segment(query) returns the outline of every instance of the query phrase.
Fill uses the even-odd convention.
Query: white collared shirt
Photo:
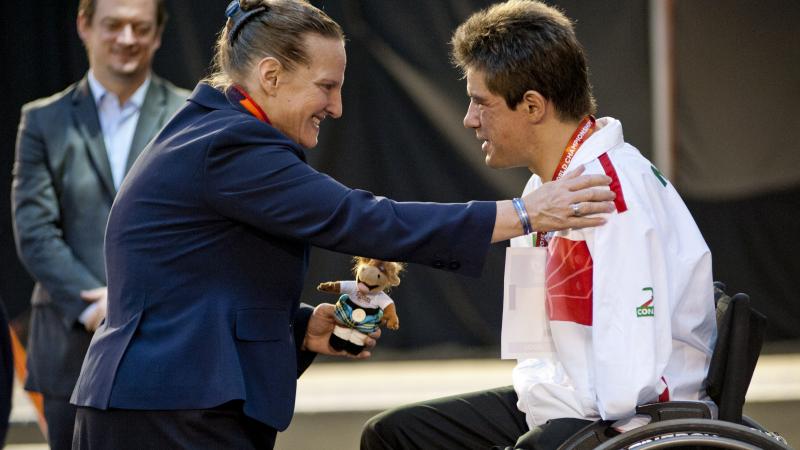
[[[117,95],[109,91],[98,81],[90,70],[88,74],[88,80],[96,105],[101,128],[115,188],[119,188],[124,177],[131,146],[145,96],[151,80],[149,75],[142,84],[124,104],[120,105]]]

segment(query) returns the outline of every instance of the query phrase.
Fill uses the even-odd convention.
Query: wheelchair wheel
[[[613,438],[596,447],[596,450],[615,450],[624,449],[651,450],[669,448],[698,446],[705,448],[718,448],[748,450],[792,450],[781,437],[763,431],[732,423],[723,421],[704,419],[677,419],[653,423],[627,432]]]

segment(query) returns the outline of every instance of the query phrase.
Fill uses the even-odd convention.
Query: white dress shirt
[[[97,108],[100,125],[102,130],[107,154],[110,165],[115,188],[119,188],[124,177],[131,145],[139,118],[142,105],[151,80],[149,75],[142,84],[124,104],[120,104],[119,99],[116,94],[107,90],[94,76],[90,69],[88,76],[88,80]]]

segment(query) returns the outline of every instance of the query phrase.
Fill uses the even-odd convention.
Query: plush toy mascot
[[[342,294],[335,306],[335,314],[338,322],[330,339],[331,346],[338,351],[344,350],[353,355],[360,353],[364,348],[366,336],[384,323],[389,329],[395,330],[399,329],[399,320],[393,300],[385,292],[400,284],[399,274],[405,268],[402,263],[390,262],[369,258],[355,257],[353,270],[356,280],[325,282],[318,285],[317,289],[322,292]]]

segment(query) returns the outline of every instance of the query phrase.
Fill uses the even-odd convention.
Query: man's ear
[[[161,46],[164,27],[164,24],[163,24],[157,28],[154,41],[154,45],[153,52],[157,51],[160,47]]]
[[[529,120],[533,123],[540,123],[546,114],[548,105],[547,101],[538,91],[531,90],[526,91],[519,106],[518,107],[524,108],[528,116]]]
[[[76,25],[79,36],[85,46],[89,36],[91,25],[89,18],[83,13],[79,13],[76,20]]]
[[[283,72],[283,67],[277,59],[273,57],[264,57],[258,64],[258,73],[260,86],[267,95],[272,96],[276,95],[280,76]]]

